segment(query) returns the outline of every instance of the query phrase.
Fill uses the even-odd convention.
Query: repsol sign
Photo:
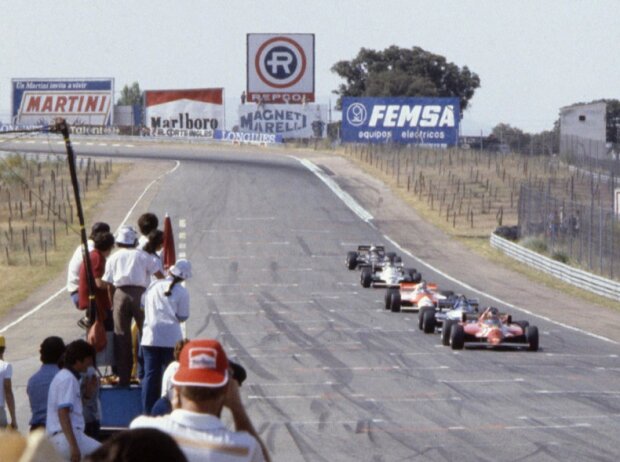
[[[191,117],[189,113],[178,113],[178,117],[161,119],[163,118],[160,116],[150,116],[150,129],[169,128],[183,130],[213,130],[217,129],[219,124],[218,119],[214,118],[209,118]]]
[[[457,144],[458,138],[458,128],[460,117],[460,104],[458,98],[343,98],[342,141],[357,142],[387,142],[447,146],[453,146]]]

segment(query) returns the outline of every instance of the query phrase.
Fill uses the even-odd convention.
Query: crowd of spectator
[[[93,461],[160,461],[269,461],[270,457],[243,406],[239,389],[246,376],[245,368],[229,361],[222,345],[214,339],[185,339],[181,325],[190,316],[190,296],[184,283],[193,275],[189,260],[180,259],[168,268],[164,268],[161,255],[164,240],[156,215],[147,212],[137,221],[141,236],[130,226],[122,226],[114,236],[106,223],[98,222],[93,225],[87,244],[90,274],[80,245],[68,264],[67,289],[72,305],[84,314],[77,323],[85,330],[84,338],[66,343],[58,336],[46,337],[39,346],[41,367],[28,379],[27,392],[31,411],[29,439],[46,460]],[[101,409],[100,393],[102,386],[123,389],[140,385],[142,414],[131,422],[130,428],[102,441],[101,420],[107,409]],[[12,365],[4,359],[6,340],[0,335],[0,427],[14,432],[18,430],[12,384]],[[0,460],[10,460],[13,437],[4,435],[0,448]],[[235,429],[229,430],[221,419],[224,408],[231,413]],[[102,373],[102,367],[108,367],[108,374]]]

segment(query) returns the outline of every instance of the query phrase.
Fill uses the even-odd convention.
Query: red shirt
[[[88,294],[88,287],[86,269],[86,265],[82,264],[80,269],[79,278],[79,286],[78,290],[79,300],[79,306],[82,310],[87,309],[89,305]],[[96,248],[90,252],[90,255],[91,268],[95,279],[101,278],[105,272],[106,259]],[[96,303],[98,308],[107,310],[111,309],[111,303],[109,299],[107,288],[100,289],[95,286],[94,289]]]

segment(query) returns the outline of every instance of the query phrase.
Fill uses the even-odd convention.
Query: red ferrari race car
[[[442,307],[450,304],[450,300],[455,294],[451,291],[439,291],[437,284],[423,281],[418,283],[402,282],[398,286],[388,287],[385,297],[385,308],[394,312],[400,312],[402,307],[408,307],[413,310],[418,310],[422,307]]]
[[[500,314],[498,308],[488,307],[479,317],[469,320],[471,315],[463,314],[462,322],[447,323],[442,334],[442,343],[445,345],[449,344],[453,350],[462,349],[466,346],[504,347],[525,348],[529,351],[537,351],[539,347],[539,334],[536,326],[530,326],[527,321],[512,321],[511,315]]]

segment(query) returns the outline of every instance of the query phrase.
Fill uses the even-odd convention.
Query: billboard
[[[145,125],[150,130],[150,134],[156,136],[195,136],[213,138],[213,130],[225,128],[224,90],[220,88],[208,88],[204,89],[172,90],[149,90],[144,92],[144,109]]]
[[[275,34],[253,33],[247,35],[247,102],[279,103],[296,103],[313,102],[315,97],[314,78],[314,47],[315,43],[314,34]]]
[[[239,107],[239,131],[246,132],[280,134],[284,139],[291,138],[319,138],[325,136],[327,116],[325,106],[314,104],[294,105],[246,104]]]
[[[114,79],[110,78],[69,79],[12,79],[12,117],[14,125],[51,125],[56,118],[62,117],[71,125],[93,125],[100,126],[113,124],[113,113]]]
[[[460,103],[458,98],[426,98],[394,97],[384,98],[364,97],[360,98],[344,97],[342,107],[342,140],[346,142],[373,143],[382,143],[389,142],[393,143],[416,144],[441,147],[457,145],[458,141],[460,110]]]

